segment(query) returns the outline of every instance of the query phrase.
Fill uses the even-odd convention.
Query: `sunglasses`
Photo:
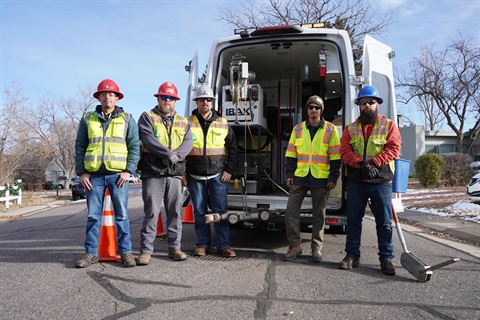
[[[160,96],[161,100],[165,101],[168,100],[172,101],[176,99],[172,96],[164,95],[162,95]]]
[[[214,100],[211,98],[199,98],[197,99],[196,100],[196,101],[203,102],[210,102]]]
[[[308,106],[308,109],[311,110],[315,109],[316,110],[320,110],[323,108],[319,106]]]
[[[359,103],[360,106],[365,106],[366,104],[371,105],[373,105],[378,102],[376,101],[378,100],[372,99],[371,100],[367,100],[361,101]]]

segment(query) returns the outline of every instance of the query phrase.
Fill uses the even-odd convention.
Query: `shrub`
[[[463,153],[451,153],[443,155],[445,162],[445,169],[443,172],[443,181],[446,186],[463,186],[467,185],[469,181],[474,174],[476,170],[469,165],[473,162],[473,158],[467,154]]]
[[[436,187],[440,186],[442,177],[442,173],[444,170],[445,165],[445,161],[443,157],[437,154],[428,153],[419,157],[415,162],[415,169],[417,177],[422,186],[427,188]]]

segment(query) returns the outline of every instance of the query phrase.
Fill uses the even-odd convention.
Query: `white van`
[[[364,85],[373,85],[379,90],[384,101],[379,112],[396,121],[396,114],[392,60],[394,53],[391,48],[366,35],[364,46],[363,73],[361,77],[356,75],[350,38],[345,30],[321,28],[317,25],[267,27],[251,30],[237,30],[233,36],[215,40],[212,45],[206,73],[205,83],[212,88],[216,97],[214,108],[226,119],[235,132],[239,148],[239,160],[234,182],[230,182],[228,199],[229,211],[222,217],[232,224],[240,224],[246,227],[283,228],[288,194],[285,185],[285,153],[293,126],[305,119],[305,104],[310,95],[319,95],[325,102],[324,118],[336,125],[340,135],[345,125],[358,118],[359,108],[353,103],[359,89]],[[337,232],[344,232],[346,223],[345,203],[346,199],[344,169],[335,189],[331,193],[327,208],[326,227]],[[185,69],[191,74],[186,102],[185,116],[189,116],[196,107],[193,99],[198,83],[198,60],[196,54]],[[307,196],[302,207],[302,228],[307,229],[312,223],[312,201]]]

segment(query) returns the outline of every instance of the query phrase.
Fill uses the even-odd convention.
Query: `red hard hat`
[[[169,82],[166,82],[159,86],[158,93],[154,94],[155,97],[157,97],[161,95],[171,96],[174,97],[175,100],[180,100],[180,98],[178,96],[178,91],[176,87],[173,83]]]
[[[125,96],[120,92],[120,90],[118,86],[114,81],[109,79],[105,79],[99,83],[97,90],[93,95],[97,100],[99,98],[99,94],[103,92],[112,92],[117,94],[120,100],[121,99]]]

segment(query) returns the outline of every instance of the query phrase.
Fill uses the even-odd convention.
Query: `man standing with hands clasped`
[[[322,253],[326,206],[330,191],[335,188],[338,179],[340,175],[340,144],[339,135],[335,126],[321,117],[324,109],[324,101],[318,96],[311,96],[305,106],[308,116],[307,120],[295,126],[290,138],[286,153],[286,185],[290,189],[285,216],[286,230],[289,246],[288,252],[280,258],[287,261],[293,260],[303,252],[301,243],[300,226],[300,211],[302,203],[309,190],[312,196],[313,223],[311,247],[313,261],[318,262],[322,260]]]
[[[360,248],[362,229],[362,222],[367,204],[370,200],[370,208],[375,218],[378,246],[378,254],[382,273],[389,275],[395,275],[395,269],[392,263],[394,256],[394,250],[391,221],[392,217],[392,181],[394,173],[394,161],[399,157],[401,144],[401,137],[395,122],[383,116],[378,114],[378,110],[383,101],[377,89],[372,86],[365,86],[360,91],[354,102],[359,105],[360,115],[355,122],[347,125],[343,132],[341,139],[341,159],[345,163],[347,172],[347,231],[345,252],[347,256],[339,263],[338,268],[347,270],[358,266],[360,262]]]
[[[156,236],[157,223],[161,208],[163,202],[166,216],[168,256],[176,261],[187,260],[187,255],[181,251],[182,221],[181,215],[182,205],[182,177],[185,173],[185,158],[192,148],[192,139],[189,125],[186,118],[177,115],[175,108],[176,101],[180,100],[177,89],[173,83],[165,82],[159,88],[155,96],[158,104],[151,110],[142,114],[138,122],[141,142],[142,156],[138,167],[141,171],[142,189],[142,195],[144,203],[144,218],[141,233],[141,244],[140,255],[137,262],[140,265],[147,265],[150,261],[154,248],[153,244]]]

